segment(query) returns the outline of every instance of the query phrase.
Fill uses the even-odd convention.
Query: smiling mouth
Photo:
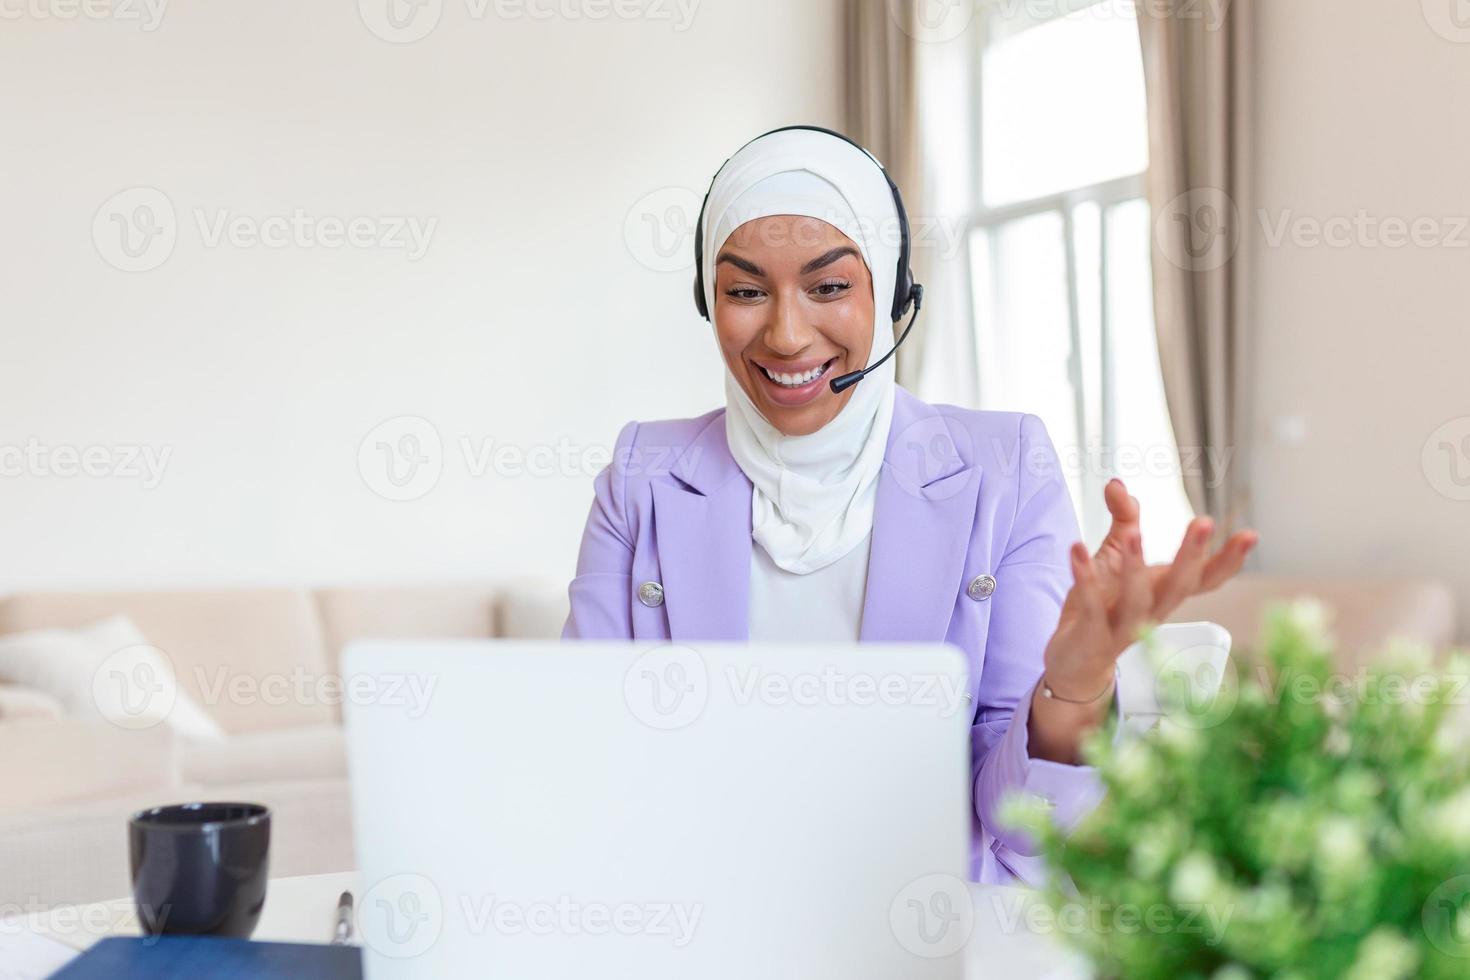
[[[827,375],[839,359],[835,356],[818,366],[801,373],[793,373],[775,372],[760,364],[756,365],[769,381],[784,389],[797,390],[807,387]]]

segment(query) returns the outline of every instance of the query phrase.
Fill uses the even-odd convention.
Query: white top
[[[871,542],[871,530],[856,547],[832,563],[804,574],[790,572],[775,564],[762,545],[753,544],[752,551],[749,606],[749,641],[754,642],[854,642],[859,640]]]

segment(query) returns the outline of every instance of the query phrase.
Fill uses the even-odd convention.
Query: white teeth
[[[809,383],[825,373],[827,367],[825,363],[801,374],[775,373],[763,367],[762,369],[770,379],[783,386],[790,387],[799,387]]]

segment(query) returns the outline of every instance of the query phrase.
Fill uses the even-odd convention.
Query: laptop
[[[969,730],[974,711],[962,655],[946,645],[768,645],[436,640],[356,642],[344,652],[345,721],[361,892],[355,900],[368,980],[443,980],[456,977],[569,978],[959,979],[973,914],[967,884],[970,838]]]

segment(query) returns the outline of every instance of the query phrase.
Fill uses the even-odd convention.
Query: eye
[[[829,279],[812,288],[812,292],[823,298],[834,298],[840,296],[852,287],[851,282],[843,279]]]
[[[725,292],[727,296],[738,301],[744,301],[748,302],[758,300],[764,294],[763,291],[753,287],[732,287]]]

